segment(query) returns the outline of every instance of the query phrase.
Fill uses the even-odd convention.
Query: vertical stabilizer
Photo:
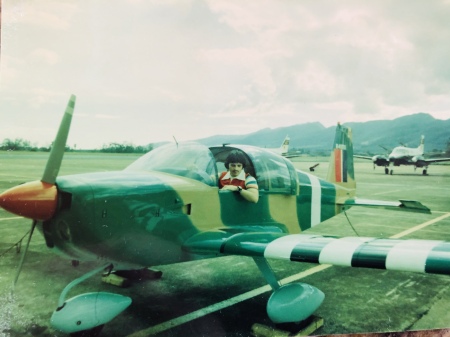
[[[327,179],[328,181],[346,188],[355,189],[356,185],[354,171],[352,135],[351,129],[343,126],[338,123],[336,130],[335,137],[331,154],[328,171]]]
[[[419,152],[422,154],[424,153],[424,141],[425,137],[423,134],[421,137],[420,145],[418,147]]]
[[[281,153],[283,154],[288,152],[289,150],[289,143],[290,139],[289,136],[286,136],[281,146]]]

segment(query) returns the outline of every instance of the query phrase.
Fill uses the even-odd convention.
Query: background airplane
[[[307,319],[322,304],[325,294],[315,287],[304,283],[292,283],[281,285],[271,268],[268,259],[280,259],[300,262],[442,274],[450,275],[450,243],[445,241],[382,239],[367,237],[333,237],[300,233],[355,206],[373,207],[425,213],[430,213],[429,209],[417,201],[403,200],[398,202],[370,200],[356,198],[356,183],[353,164],[353,147],[350,129],[338,124],[331,153],[329,169],[326,180],[296,169],[290,161],[261,148],[241,145],[208,147],[195,143],[167,144],[146,154],[122,171],[91,173],[58,177],[75,104],[75,97],[71,96],[41,179],[14,187],[0,194],[0,206],[13,213],[33,220],[29,240],[35,227],[42,233],[49,248],[73,261],[95,261],[100,264],[97,268],[71,282],[62,291],[50,322],[55,329],[72,334],[91,330],[96,331],[132,304],[131,298],[117,294],[102,292],[81,294],[66,300],[67,293],[82,281],[104,270],[111,272],[127,269],[135,270],[154,266],[228,255],[248,256],[252,258],[273,291],[267,303],[267,314],[274,323],[298,322]],[[258,180],[260,198],[257,204],[246,202],[238,193],[219,190],[217,182],[217,168],[233,150],[241,150],[249,162],[245,169]],[[15,280],[19,277],[29,245],[28,240]]]
[[[419,168],[423,168],[422,174],[426,176],[428,167],[431,163],[450,161],[450,158],[424,158],[424,140],[425,138],[422,134],[420,143],[417,148],[410,148],[403,145],[401,146],[395,147],[389,155],[378,155],[372,156],[354,155],[354,157],[363,159],[372,160],[374,167],[379,166],[385,167],[385,174],[393,174],[393,169],[389,170],[390,163],[394,165],[392,166],[409,165],[414,166],[414,169]]]
[[[293,153],[289,153],[289,145],[290,139],[288,135],[287,135],[279,148],[266,148],[266,150],[268,150],[274,153],[284,157],[287,158],[292,158],[300,156],[301,155],[297,152]]]

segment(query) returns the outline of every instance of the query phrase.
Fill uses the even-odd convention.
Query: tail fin
[[[424,141],[425,137],[423,134],[421,137],[420,146],[419,144],[418,149],[423,155],[424,151]]]
[[[284,140],[280,148],[281,149],[281,153],[283,154],[288,152],[289,148],[289,143],[290,139],[288,135],[287,135]]]
[[[329,164],[327,179],[328,181],[349,189],[356,189],[356,184],[354,172],[353,153],[352,134],[351,129],[343,126],[338,123],[336,130],[334,142]]]

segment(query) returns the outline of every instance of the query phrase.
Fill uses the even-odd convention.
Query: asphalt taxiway
[[[158,280],[134,283],[130,288],[119,288],[103,283],[95,276],[80,284],[69,293],[69,297],[79,293],[98,291],[115,292],[132,297],[133,302],[129,308],[104,327],[101,336],[121,337],[128,336],[251,336],[251,326],[256,323],[273,326],[264,310],[271,291],[253,261],[245,257],[224,257],[175,265],[154,267],[163,272],[163,277]],[[325,292],[325,301],[315,314],[324,319],[324,325],[313,334],[320,335],[450,328],[450,280],[448,276],[316,265],[283,261],[269,261],[281,282],[305,282],[313,285]],[[379,169],[373,170],[370,163],[356,161],[356,173],[358,197],[393,201],[401,199],[419,200],[433,211],[431,215],[362,208],[355,208],[315,227],[310,232],[340,236],[363,236],[450,240],[450,165],[430,165],[428,177],[409,167],[398,167],[392,176]],[[41,235],[34,235],[20,279],[13,292],[11,286],[20,258],[14,243],[18,242],[30,228],[30,221],[9,214],[0,210],[0,336],[65,336],[49,327],[49,322],[61,291],[69,282],[98,265],[82,262],[77,268],[48,250]],[[313,173],[324,178],[327,170],[327,162],[321,161]],[[305,171],[316,162],[304,160],[294,164]]]

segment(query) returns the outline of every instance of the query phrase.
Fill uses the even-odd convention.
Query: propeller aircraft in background
[[[389,170],[389,167],[391,163],[395,166],[406,165],[413,165],[415,169],[419,168],[423,168],[422,174],[427,176],[427,170],[429,165],[433,163],[440,162],[450,161],[450,158],[430,158],[426,159],[424,156],[424,140],[425,138],[422,134],[420,143],[417,148],[409,148],[404,145],[395,147],[389,155],[377,155],[370,157],[371,156],[354,155],[354,157],[363,159],[372,160],[374,167],[379,166],[385,167],[385,174],[393,174],[393,169]]]
[[[96,331],[131,305],[131,298],[107,292],[96,292],[78,295],[66,301],[67,292],[84,280],[103,271],[137,270],[149,267],[228,255],[248,256],[252,258],[273,291],[267,305],[267,314],[274,323],[300,322],[310,317],[321,304],[325,295],[316,287],[303,283],[280,284],[267,259],[282,259],[292,261],[429,273],[450,274],[450,243],[445,241],[382,239],[366,237],[347,237],[341,238],[300,233],[352,207],[363,206],[426,213],[430,213],[429,209],[418,201],[402,200],[398,202],[369,200],[356,198],[356,184],[353,163],[353,148],[350,128],[337,124],[327,179],[322,179],[296,169],[290,161],[265,149],[243,145],[207,147],[196,143],[167,144],[156,149],[143,156],[122,171],[58,176],[75,104],[75,95],[70,99],[41,179],[14,187],[0,194],[0,206],[12,213],[33,220],[29,240],[35,228],[41,232],[48,247],[74,261],[101,261],[99,267],[69,283],[63,290],[51,319],[52,327],[65,333],[74,334]],[[246,171],[255,177],[259,186],[259,201],[255,203],[246,202],[238,192],[218,190],[218,169],[232,150],[241,151],[247,159]],[[29,247],[28,241],[14,281],[18,279]]]

